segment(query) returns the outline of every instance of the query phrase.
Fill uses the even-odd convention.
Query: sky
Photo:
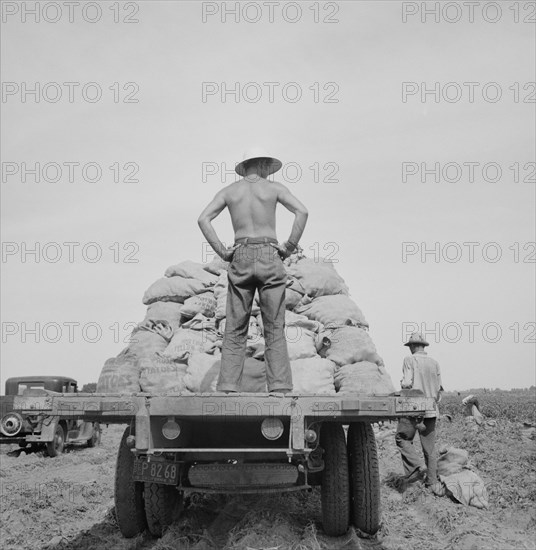
[[[432,2],[190,2],[184,1],[82,2],[77,6],[45,2],[32,14],[35,2],[3,2],[1,47],[2,275],[1,297],[2,347],[0,379],[37,373],[74,376],[81,384],[96,381],[105,360],[121,352],[132,329],[145,316],[142,294],[172,263],[210,260],[196,218],[220,188],[234,181],[233,168],[248,147],[261,146],[284,163],[276,176],[309,208],[309,219],[300,244],[310,257],[330,256],[369,322],[370,333],[396,385],[399,381],[407,336],[415,329],[422,330],[430,343],[429,354],[441,364],[444,389],[527,387],[535,383],[535,93],[535,26],[526,3],[500,2],[499,10],[479,4],[471,14],[464,3],[451,2],[448,11]],[[289,237],[293,215],[280,207],[277,230],[280,242]],[[227,211],[213,222],[222,242],[234,239]]]

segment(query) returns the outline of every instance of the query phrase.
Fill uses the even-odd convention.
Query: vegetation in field
[[[445,392],[440,403],[440,410],[441,414],[449,414],[454,417],[465,415],[465,410],[462,404],[462,399],[468,395],[472,394],[478,397],[482,414],[489,418],[496,419],[507,419],[513,422],[528,422],[536,425],[536,387],[532,386],[527,389],[519,389],[507,390],[480,388],[457,392]]]

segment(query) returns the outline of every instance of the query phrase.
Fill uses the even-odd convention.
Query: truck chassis
[[[406,416],[418,417],[434,408],[434,401],[415,391],[410,390],[383,396],[355,395],[346,394],[323,395],[244,393],[227,395],[222,393],[153,395],[142,393],[128,395],[94,394],[65,394],[46,396],[14,396],[13,410],[65,419],[76,419],[103,424],[117,423],[126,425],[117,456],[115,483],[115,512],[120,531],[126,537],[133,537],[147,529],[154,536],[161,536],[166,528],[180,516],[189,493],[268,493],[307,490],[320,485],[323,529],[330,536],[344,535],[351,523],[365,533],[374,534],[380,526],[380,484],[377,450],[371,423]]]

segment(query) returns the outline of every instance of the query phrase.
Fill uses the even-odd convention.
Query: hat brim
[[[259,159],[267,159],[271,160],[269,169],[268,174],[272,174],[280,170],[282,166],[282,162],[278,159],[271,157],[253,157],[244,160],[236,165],[235,169],[236,173],[242,176],[246,176],[245,165],[246,163],[252,160]]]
[[[429,346],[429,343],[425,341],[411,341],[406,343],[405,342],[404,346],[416,345]]]

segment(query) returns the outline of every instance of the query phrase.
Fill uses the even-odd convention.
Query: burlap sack
[[[449,476],[462,471],[468,464],[469,456],[467,450],[450,447],[448,451],[440,455],[437,464],[437,470],[439,475],[445,476]]]
[[[96,393],[115,393],[128,394],[140,391],[139,377],[140,373],[139,361],[137,357],[131,353],[126,348],[115,358],[111,358],[106,361],[102,369],[97,384]]]
[[[228,277],[227,272],[221,272],[216,283],[214,287],[214,296],[216,300],[216,304],[215,315],[216,319],[222,319],[226,317],[227,290],[228,288]]]
[[[195,353],[213,353],[216,347],[215,343],[217,338],[213,331],[195,330],[182,327],[176,330],[171,341],[163,352],[164,356],[174,361],[186,362],[190,354]]]
[[[305,290],[299,280],[292,276],[288,274],[287,281],[287,285],[285,291],[286,310],[293,310],[300,305],[306,293]]]
[[[218,277],[204,269],[205,265],[191,261],[184,261],[167,268],[165,272],[165,276],[168,277],[178,276],[190,279],[196,279],[202,282],[205,287],[213,286],[216,282]]]
[[[337,295],[333,296],[323,296],[310,300],[306,297],[302,301],[295,309],[296,313],[305,315],[310,319],[316,320],[328,327],[336,327],[350,324],[360,326],[368,327],[368,323],[358,306],[347,295]]]
[[[200,393],[215,392],[220,370],[221,359],[221,355],[212,355],[205,353],[200,353],[194,350],[188,358],[188,364],[184,381],[187,389],[193,392]]]
[[[158,301],[152,303],[148,306],[144,321],[167,321],[173,330],[179,327],[181,322],[181,312],[182,304],[174,302],[164,302]]]
[[[312,297],[316,297],[325,295],[348,294],[348,288],[344,281],[336,271],[332,263],[322,258],[313,259],[311,258],[303,258],[287,267],[287,273],[298,280],[304,288],[306,294]]]
[[[157,301],[169,301],[183,303],[187,298],[200,293],[206,290],[205,286],[199,279],[190,279],[177,276],[165,277],[154,282],[145,292],[143,299],[143,303],[147,305]]]
[[[364,361],[341,366],[335,374],[334,378],[336,390],[340,393],[346,393],[370,395],[388,395],[395,392],[395,388],[389,375],[384,367],[380,367],[374,363]]]
[[[223,260],[218,256],[215,256],[209,263],[203,264],[203,269],[210,273],[215,274],[213,275],[219,276],[222,271],[227,271],[229,264],[230,263]]]
[[[328,360],[317,357],[300,359],[291,362],[291,366],[293,386],[293,392],[305,394],[335,394],[334,378],[335,364]]]
[[[182,363],[178,363],[155,354],[140,360],[140,382],[141,390],[152,394],[173,393],[185,392],[186,387],[184,380],[186,373],[186,364]]]
[[[369,361],[378,365],[383,365],[383,361],[377,353],[376,348],[370,337],[368,332],[360,328],[347,326],[322,332],[319,337],[321,340],[322,346],[319,351],[319,355],[332,361],[341,366],[364,361]]]
[[[189,319],[200,313],[201,314],[206,317],[214,317],[217,302],[212,291],[208,291],[186,299],[182,305],[182,309],[181,311],[182,315],[185,319]]]
[[[487,491],[483,480],[474,472],[464,468],[462,471],[446,476],[441,476],[441,480],[445,483],[449,495],[462,504],[476,507],[480,509],[487,509],[489,505]]]

